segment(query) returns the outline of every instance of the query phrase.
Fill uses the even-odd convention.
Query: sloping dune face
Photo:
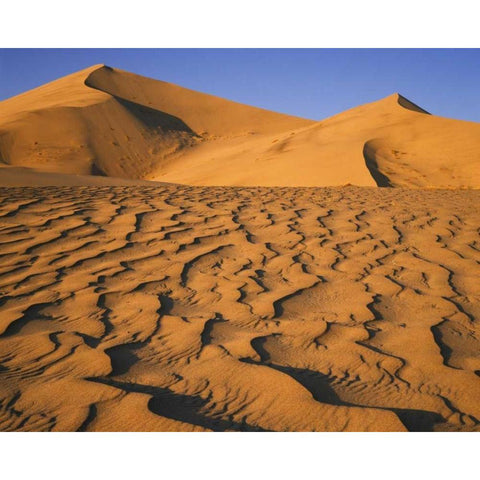
[[[88,124],[83,113],[98,104],[108,101],[108,96],[100,92],[87,88],[84,84],[85,76],[96,67],[92,67],[0,103],[0,160],[4,163],[17,166],[34,167],[44,171],[67,173],[91,174],[95,156],[91,146],[88,131]]]
[[[89,87],[85,83],[91,73],[108,67],[95,66],[2,103],[2,123],[0,127],[0,152],[4,163],[17,166],[32,167],[39,170],[83,175],[103,173],[107,176],[129,178],[142,178],[163,158],[172,152],[195,141],[196,136],[183,122],[169,115],[129,102],[125,102],[99,90]]]
[[[360,188],[243,188],[152,186],[0,188],[0,430],[177,431],[327,431],[480,430],[480,318],[478,278],[480,260],[478,191],[457,191]]]
[[[364,186],[389,186],[467,188],[480,186],[480,124],[433,116],[397,93],[380,101],[352,109],[320,122],[285,115],[241,104],[105,66],[97,65],[1,103],[0,122],[0,160],[5,164],[59,173],[94,174],[133,179],[153,180],[194,185],[283,186],[320,186],[352,184]]]
[[[91,72],[86,79],[85,84],[90,87],[107,93],[120,100],[133,103],[170,115],[184,122],[188,129],[205,138],[214,137],[224,137],[257,133],[273,133],[291,128],[297,128],[314,123],[313,121],[281,114],[245,105],[191,90],[169,83],[151,79],[116,69],[104,66]]]

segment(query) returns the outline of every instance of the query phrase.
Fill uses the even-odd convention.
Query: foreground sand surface
[[[0,430],[173,431],[337,431],[480,430],[480,286],[479,191],[384,189],[366,187],[304,188],[256,188],[165,186],[73,186],[67,187],[0,188]]]

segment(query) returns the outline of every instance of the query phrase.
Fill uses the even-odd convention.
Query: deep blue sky
[[[480,49],[238,49],[0,49],[0,101],[62,76],[98,63],[102,63],[150,77],[175,83],[185,87],[272,110],[319,120],[355,106],[382,98],[396,91],[433,114],[449,117],[480,122]]]

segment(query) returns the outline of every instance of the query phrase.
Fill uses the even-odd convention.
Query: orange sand
[[[471,431],[480,429],[480,239],[479,235],[480,125],[433,116],[397,94],[318,122],[270,112],[102,66],[95,66],[0,103],[0,289],[0,431],[376,431],[431,430]]]

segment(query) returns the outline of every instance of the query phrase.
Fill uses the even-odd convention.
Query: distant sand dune
[[[101,65],[96,65],[0,103],[0,161],[8,165],[28,167],[47,172],[105,176],[197,185],[278,186],[379,185],[374,176],[381,178],[381,185],[415,187],[476,188],[480,187],[480,124],[436,117],[399,94],[395,94],[377,102],[357,107],[319,122],[281,114],[241,104]]]

